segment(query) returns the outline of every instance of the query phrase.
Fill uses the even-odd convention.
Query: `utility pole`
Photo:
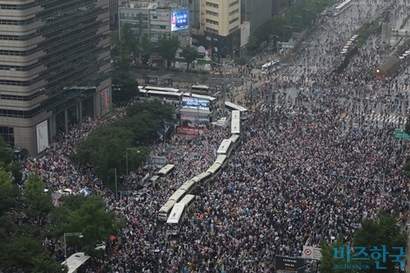
[[[225,59],[223,59],[223,68],[222,66],[223,70],[223,116],[225,116],[225,111],[226,111],[225,107],[226,95],[226,85],[225,68]]]

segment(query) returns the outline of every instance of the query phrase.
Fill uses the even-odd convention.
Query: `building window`
[[[239,21],[239,17],[237,17],[229,21],[229,24],[232,24],[238,21]]]
[[[218,13],[207,10],[206,9],[206,14],[209,15],[213,16],[218,17]]]
[[[2,127],[4,126],[0,127],[0,135],[5,141],[5,142],[9,144],[13,147],[15,146],[14,135],[14,131],[13,127]]]
[[[215,8],[219,8],[219,5],[214,3],[208,2],[206,2],[206,6],[207,6]]]
[[[229,30],[229,33],[232,33],[238,29],[240,28],[237,26]]]
[[[229,16],[233,15],[237,13],[239,13],[239,9],[238,9],[231,11],[229,14]]]
[[[236,1],[229,4],[229,7],[232,7],[239,4],[239,0]]]
[[[219,33],[218,30],[217,30],[210,28],[206,27],[206,31],[211,33],[218,34]]]
[[[218,25],[220,24],[216,21],[208,19],[206,19],[206,22],[210,24]]]

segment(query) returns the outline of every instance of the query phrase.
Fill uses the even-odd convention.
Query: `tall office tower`
[[[218,59],[219,62],[221,58],[225,58],[233,54],[235,50],[239,49],[240,45],[240,27],[241,21],[240,0],[201,0],[200,15],[200,28],[207,40],[207,46],[212,48],[213,59]]]
[[[253,35],[256,29],[262,25],[265,21],[272,17],[272,0],[241,0],[241,17],[242,21],[246,21],[250,22],[250,31]]]
[[[35,155],[46,149],[52,138],[60,131],[67,132],[69,123],[80,123],[85,116],[93,117],[103,115],[111,109],[111,95],[109,23],[109,0],[11,0],[0,2],[0,134],[10,144],[27,150],[31,155]]]

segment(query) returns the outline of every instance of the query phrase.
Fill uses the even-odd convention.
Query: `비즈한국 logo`
[[[364,261],[374,261],[377,270],[378,269],[383,270],[387,269],[386,265],[387,259],[391,260],[391,262],[396,263],[400,266],[400,270],[404,268],[404,258],[408,257],[405,253],[404,248],[402,247],[393,246],[388,252],[386,246],[386,245],[377,246],[373,246],[368,249],[366,247],[358,246],[352,247],[348,245],[343,246],[345,247],[333,248],[333,256],[335,259],[339,259],[345,263],[334,264],[334,269],[369,269],[369,265],[363,264],[364,265],[356,264],[350,264],[351,262]]]

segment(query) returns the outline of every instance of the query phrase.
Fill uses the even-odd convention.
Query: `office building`
[[[7,1],[0,4],[0,52],[1,56],[0,61],[0,134],[12,145],[27,149],[32,156],[46,149],[52,138],[60,131],[67,131],[69,123],[81,122],[82,118],[88,116],[99,116],[109,112],[111,105],[110,52],[109,29],[109,0],[67,0],[41,1],[30,0],[26,1]]]
[[[118,27],[118,15],[119,1],[117,0],[109,0],[109,8],[110,24],[110,28],[113,29],[117,29]]]
[[[272,16],[272,8],[273,0],[241,0],[241,17],[242,21],[248,21],[250,24],[250,30],[252,34],[267,20]]]
[[[282,13],[289,7],[292,0],[272,0],[272,16],[281,14]]]
[[[200,15],[200,30],[206,38],[201,42],[206,44],[206,47],[212,49],[212,58],[216,61],[221,63],[223,58],[233,57],[234,52],[240,49],[240,35],[241,13],[240,9],[241,7],[240,0],[201,0]]]

